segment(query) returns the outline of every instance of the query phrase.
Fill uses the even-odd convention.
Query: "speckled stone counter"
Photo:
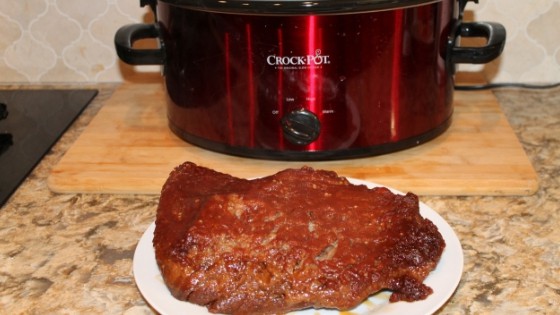
[[[0,211],[0,314],[150,314],[155,313],[145,302],[136,287],[132,273],[132,259],[135,247],[143,232],[154,219],[158,197],[139,195],[54,194],[47,189],[46,181],[51,167],[55,165],[116,87],[107,84],[99,86],[100,94]],[[499,101],[539,175],[540,189],[533,196],[511,197],[421,197],[421,199],[444,217],[454,229],[462,242],[465,258],[463,277],[454,295],[440,310],[439,314],[558,314],[560,304],[560,88],[544,91],[508,89],[495,91]]]

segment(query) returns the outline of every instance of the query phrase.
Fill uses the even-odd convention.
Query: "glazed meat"
[[[415,194],[397,195],[385,188],[369,189],[365,186],[354,185],[336,173],[304,167],[300,169],[288,169],[267,177],[251,180],[241,179],[187,162],[174,169],[163,188],[157,213],[154,241],[156,259],[167,287],[175,298],[206,306],[212,312],[234,314],[277,314],[304,308],[333,308],[343,310],[353,308],[378,291],[385,289],[393,291],[390,301],[414,301],[424,299],[433,291],[422,282],[436,266],[446,245],[436,226],[430,221],[419,216],[419,200]]]

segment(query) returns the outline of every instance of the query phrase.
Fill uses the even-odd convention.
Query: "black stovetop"
[[[98,90],[85,89],[73,90],[54,89],[37,90],[29,89],[20,90],[0,90],[0,114],[0,208],[7,200],[71,124],[80,114],[97,94]]]

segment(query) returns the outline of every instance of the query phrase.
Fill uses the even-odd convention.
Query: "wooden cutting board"
[[[523,149],[500,108],[496,98],[490,91],[455,92],[455,111],[450,129],[436,139],[414,148],[385,155],[359,159],[313,162],[290,162],[261,160],[231,156],[208,151],[184,142],[173,134],[167,127],[164,87],[159,83],[124,83],[119,87],[52,171],[48,180],[49,188],[56,192],[109,193],[129,193],[158,194],[170,171],[184,161],[189,161],[238,176],[248,178],[268,175],[285,168],[307,165],[317,168],[334,170],[342,175],[371,181],[405,191],[411,191],[421,195],[525,195],[534,193],[538,186],[537,176]]]

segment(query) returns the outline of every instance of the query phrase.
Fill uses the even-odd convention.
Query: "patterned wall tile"
[[[89,29],[91,22],[99,18],[102,18],[109,8],[109,1],[105,0],[99,0],[95,1],[87,0],[55,0],[56,8],[63,13],[69,18],[81,24],[82,29]]]
[[[11,45],[22,36],[23,31],[17,22],[5,16],[0,15],[0,34],[3,34],[0,37],[0,47],[5,49]]]
[[[463,66],[458,69],[468,70],[482,70],[490,81],[499,82],[530,82],[537,83],[560,82],[560,64],[556,56],[560,49],[560,33],[556,25],[560,18],[560,0],[539,0],[523,1],[501,0],[482,0],[477,4],[469,4],[468,9],[473,11],[474,20],[481,21],[491,21],[498,22],[505,26],[507,33],[506,46],[501,57],[487,65],[481,66]]]
[[[560,46],[560,31],[558,28],[558,17],[560,17],[560,3],[553,3],[549,10],[543,12],[536,17],[530,20],[527,26],[527,34],[538,43],[538,44],[546,49],[548,55],[552,55],[557,51]]]
[[[26,29],[30,24],[34,20],[39,16],[47,13],[48,5],[47,0],[20,0],[18,1],[2,0],[0,12],[6,17],[8,17],[19,25],[21,29]]]
[[[135,70],[157,71],[157,67],[131,67],[120,62],[116,56],[113,41],[116,30],[125,24],[149,21],[151,17],[147,8],[140,8],[138,0],[0,0],[0,75],[0,83],[17,82],[98,82],[121,81]],[[508,33],[506,47],[501,57],[487,65],[460,65],[459,69],[466,71],[483,71],[490,80],[496,82],[512,81],[517,82],[560,82],[560,33],[556,25],[560,19],[560,0],[480,0],[478,4],[470,2],[467,8],[469,17],[476,21],[494,21],[504,25]]]

